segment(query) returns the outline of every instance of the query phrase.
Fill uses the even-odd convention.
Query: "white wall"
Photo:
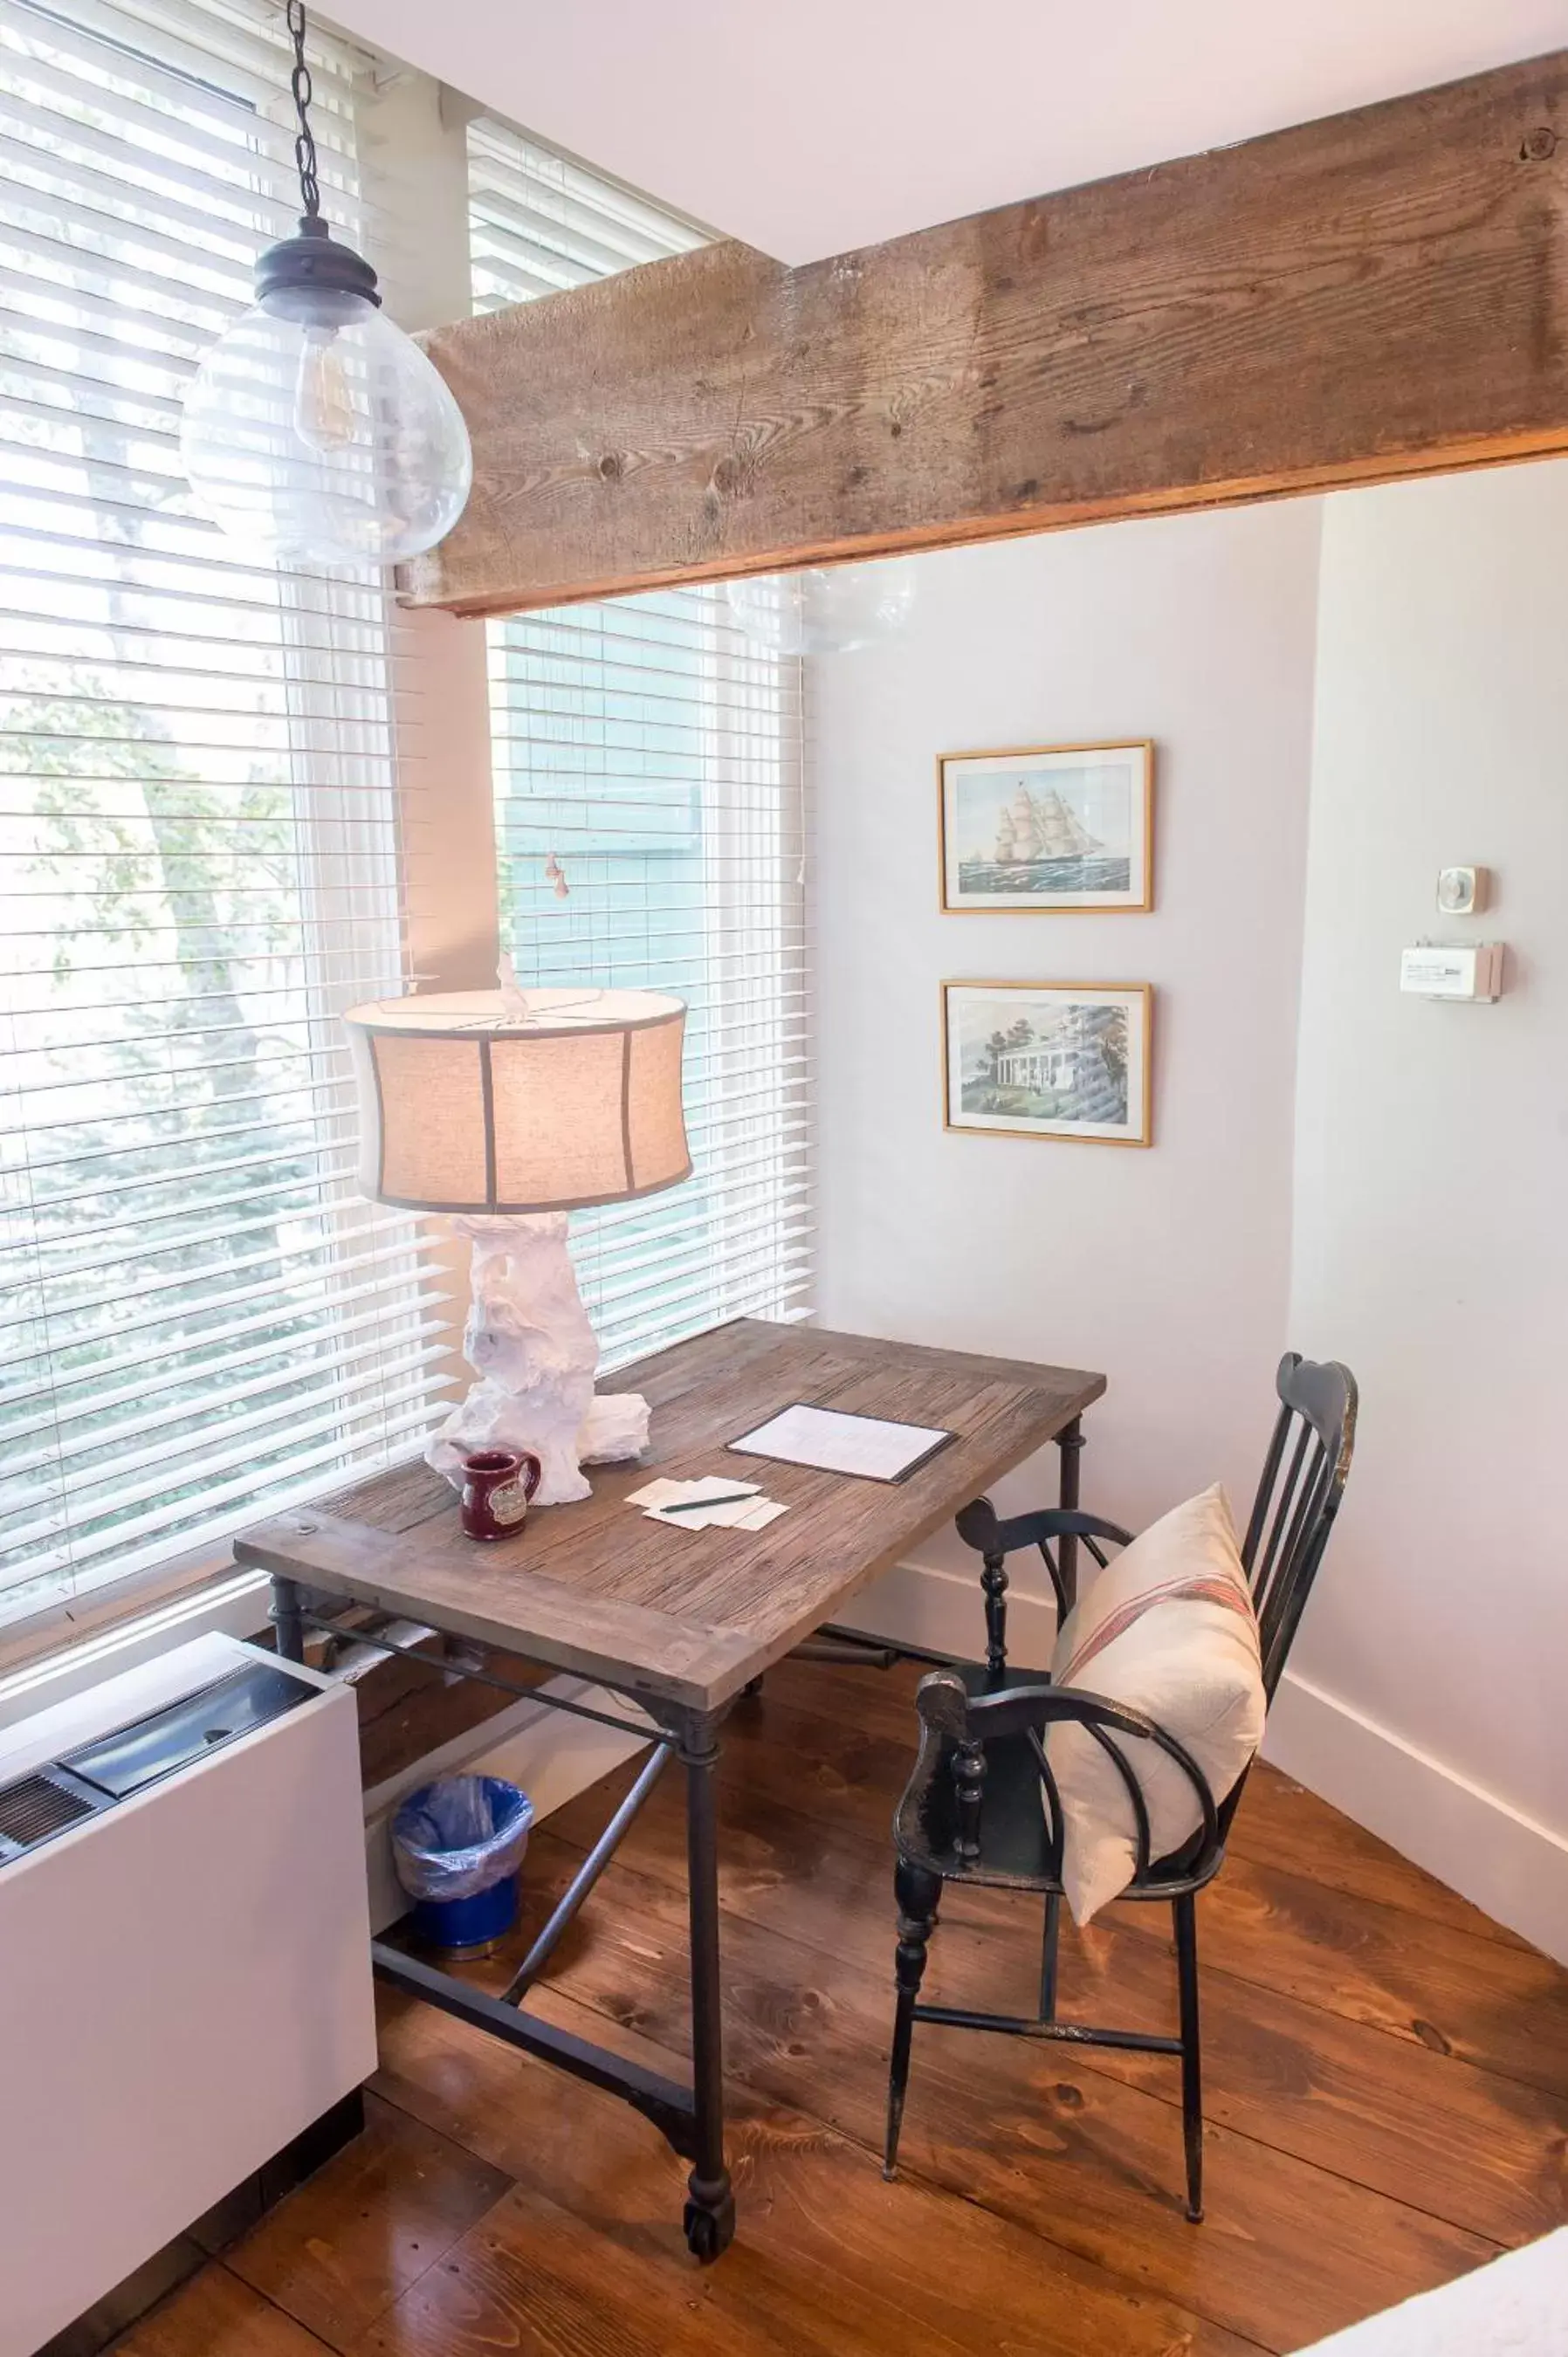
[[[1309,501],[1084,531],[920,557],[912,624],[890,643],[813,664],[811,711],[818,824],[813,886],[817,926],[822,1322],[873,1333],[1101,1369],[1112,1389],[1085,1422],[1084,1501],[1135,1525],[1219,1475],[1249,1498],[1270,1421],[1273,1371],[1286,1337],[1294,1060],[1300,956],[1319,503]],[[946,750],[1145,736],[1157,739],[1155,902],[1151,915],[945,916],[937,912],[936,756]],[[1148,980],[1156,986],[1153,1150],[944,1134],[940,1103],[939,981],[963,977]],[[997,1493],[1016,1508],[1055,1498],[1055,1461],[1016,1474]],[[967,1560],[949,1536],[921,1551],[933,1566]]]
[[[1292,1331],[1305,1349],[1344,1356],[1361,1378],[1364,1415],[1349,1501],[1294,1658],[1301,1675],[1351,1712],[1337,1745],[1327,1721],[1284,1717],[1288,1759],[1336,1799],[1532,1935],[1568,1953],[1568,1523],[1564,1523],[1564,1340],[1568,1320],[1568,465],[1556,462],[1338,496],[1325,505],[1316,738],[1302,1017]],[[1509,942],[1511,985],[1494,1007],[1443,1006],[1399,996],[1399,949],[1422,934]],[[1438,920],[1433,892],[1440,865],[1476,862],[1496,869],[1497,906],[1475,920]],[[1393,1739],[1381,1749],[1356,1738],[1358,1718]]]

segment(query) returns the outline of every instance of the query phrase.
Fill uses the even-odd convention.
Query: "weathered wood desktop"
[[[463,1536],[451,1487],[417,1458],[252,1527],[235,1541],[237,1561],[272,1574],[279,1650],[298,1659],[306,1625],[332,1626],[317,1598],[376,1606],[632,1697],[656,1723],[648,1763],[502,1996],[490,1996],[382,1942],[374,1944],[376,1971],[406,1990],[632,2103],[692,2164],[684,2231],[699,2258],[716,2257],[734,2233],[734,2201],[725,2158],[714,1778],[723,1716],[736,1695],[805,1636],[834,1621],[851,1597],[1000,1476],[1053,1440],[1061,1450],[1060,1502],[1077,1505],[1080,1414],[1106,1387],[1098,1374],[747,1319],[711,1330],[616,1374],[616,1388],[641,1390],[652,1404],[651,1448],[636,1466],[595,1469],[592,1498],[532,1516],[521,1538],[478,1545]],[[687,1771],[693,2074],[688,2088],[528,2015],[521,2000],[656,1780],[673,1755]],[[950,1430],[956,1437],[897,1484],[725,1455],[726,1445],[795,1401]],[[735,1469],[790,1509],[763,1532],[683,1531],[649,1522],[623,1501],[653,1470],[682,1479]],[[627,1725],[581,1700],[548,1698],[568,1712]]]

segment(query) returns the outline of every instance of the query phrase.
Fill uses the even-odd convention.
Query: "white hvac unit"
[[[376,2063],[356,1708],[352,1692],[224,1636],[209,1636],[42,1712],[0,1735],[0,2354],[27,2357],[370,2076]]]

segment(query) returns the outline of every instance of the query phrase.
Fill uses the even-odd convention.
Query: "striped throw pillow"
[[[1059,1631],[1052,1664],[1053,1684],[1087,1691],[1144,1714],[1181,1743],[1205,1775],[1218,1804],[1240,1776],[1262,1741],[1265,1708],[1257,1625],[1224,1490],[1217,1485],[1164,1515],[1096,1576]],[[1059,1790],[1064,1824],[1063,1884],[1074,1920],[1084,1924],[1133,1881],[1138,1856],[1133,1805],[1113,1761],[1086,1727],[1059,1723],[1049,1729],[1046,1750]],[[1190,1781],[1177,1762],[1146,1740],[1117,1738],[1143,1789],[1150,1821],[1152,1860],[1179,1850],[1199,1829],[1202,1814]]]

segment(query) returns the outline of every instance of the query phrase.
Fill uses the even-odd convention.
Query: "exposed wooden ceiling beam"
[[[683,583],[1568,450],[1568,50],[1220,150],[990,212],[793,271],[730,242],[434,333],[428,349],[458,395],[474,439],[476,489],[458,529],[408,573],[409,599],[468,614],[511,610]]]

